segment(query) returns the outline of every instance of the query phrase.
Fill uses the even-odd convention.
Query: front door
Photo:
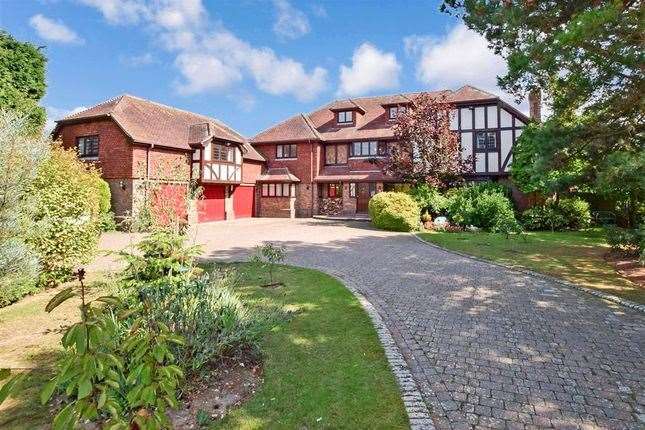
[[[357,183],[357,198],[356,213],[368,213],[368,204],[371,197],[375,192],[376,188],[376,183]]]

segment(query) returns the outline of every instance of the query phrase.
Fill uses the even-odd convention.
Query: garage
[[[233,206],[235,218],[244,218],[253,217],[255,214],[255,186],[238,185],[233,192]]]
[[[198,220],[199,222],[203,222],[223,220],[226,218],[225,213],[225,185],[204,185],[203,192],[203,198],[197,202]]]

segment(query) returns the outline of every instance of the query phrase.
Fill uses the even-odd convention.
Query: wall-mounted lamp
[[[120,182],[119,180],[119,187],[124,191],[125,191],[127,187],[125,181],[121,180]]]

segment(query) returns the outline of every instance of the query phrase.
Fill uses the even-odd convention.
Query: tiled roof
[[[58,121],[55,131],[61,125],[87,119],[106,117],[112,118],[132,140],[138,143],[152,144],[176,149],[189,150],[191,145],[198,135],[208,138],[212,137],[243,144],[245,151],[244,158],[263,161],[263,157],[237,132],[216,119],[175,108],[126,94],[117,97],[106,101],[85,110],[68,116]],[[208,135],[204,134],[207,130]]]
[[[278,168],[269,168],[266,173],[262,174],[257,181],[260,182],[300,182],[299,178],[291,173],[287,167],[282,167]]]
[[[262,132],[251,139],[252,143],[307,140],[316,139],[324,141],[337,141],[359,139],[385,139],[393,137],[392,124],[384,107],[391,104],[411,103],[422,93],[417,92],[382,96],[354,98],[332,102],[306,115],[297,115]],[[455,91],[446,90],[427,92],[430,96],[446,96],[447,100],[453,103],[459,103],[471,101],[494,100],[499,98],[495,95],[470,86],[465,86]],[[356,106],[366,111],[364,115],[357,114],[355,125],[337,125],[333,110],[345,108],[349,109]],[[308,121],[312,127],[304,127]]]

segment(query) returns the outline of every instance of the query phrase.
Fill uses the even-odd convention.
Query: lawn
[[[275,289],[258,287],[267,281],[261,276],[264,272],[256,264],[236,264],[241,276],[239,291],[253,306],[289,310],[292,316],[270,332],[261,345],[264,363],[263,384],[255,395],[221,422],[214,423],[212,428],[264,429],[269,428],[409,428],[408,420],[395,379],[389,367],[376,333],[369,318],[351,292],[335,279],[318,271],[284,266],[277,268],[276,277],[286,285]],[[48,315],[42,309],[54,292],[44,292],[0,310],[0,332],[3,336],[0,351],[0,366],[31,368],[22,393],[0,406],[0,429],[27,429],[42,428],[50,419],[48,410],[37,402],[38,387],[47,379],[58,351],[59,327],[75,320],[76,307],[67,303]]]
[[[645,290],[618,274],[610,264],[605,261],[604,256],[609,249],[605,242],[603,232],[597,229],[578,232],[529,232],[522,235],[508,238],[503,234],[487,233],[456,233],[436,232],[418,233],[420,238],[446,248],[509,265],[522,267],[564,279],[571,282],[640,303],[645,303]]]

